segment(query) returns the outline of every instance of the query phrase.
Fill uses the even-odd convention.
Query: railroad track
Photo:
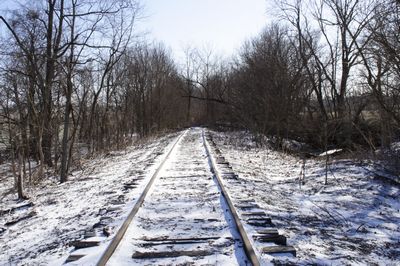
[[[203,129],[195,128],[187,131],[178,138],[161,163],[131,210],[127,218],[108,244],[95,265],[218,265],[257,265],[264,264],[275,254],[295,254],[294,248],[286,245],[286,238],[278,233],[272,222],[254,200],[241,198],[240,195],[229,195],[229,184],[233,182],[240,182],[228,163],[221,154],[210,136],[205,136]],[[86,238],[79,247],[90,247],[101,244]],[[83,255],[70,254],[69,262],[80,259]]]

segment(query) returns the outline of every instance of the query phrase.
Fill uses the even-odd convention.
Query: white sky
[[[166,46],[172,49],[175,59],[179,60],[183,53],[184,47],[188,46],[201,48],[204,47],[211,47],[215,52],[224,56],[230,56],[235,54],[242,45],[244,41],[258,34],[266,25],[268,20],[267,11],[268,9],[267,0],[143,0],[145,18],[139,22],[139,27],[149,32],[149,38],[164,42]]]

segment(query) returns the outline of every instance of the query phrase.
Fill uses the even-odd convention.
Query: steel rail
[[[122,225],[118,230],[116,234],[110,243],[102,254],[99,260],[96,265],[99,266],[105,266],[108,261],[111,257],[116,249],[123,238],[132,220],[142,205],[151,187],[165,163],[176,146],[181,139],[187,132],[187,130],[179,136],[155,172],[146,186],[144,190],[140,196],[126,219]]]
[[[250,262],[255,266],[259,266],[260,263],[255,253],[254,249],[246,232],[241,222],[237,212],[233,204],[229,195],[222,182],[221,176],[216,166],[216,162],[213,156],[212,156],[210,147],[205,137],[204,131],[203,129],[202,134],[203,141],[206,151],[206,152],[211,164],[211,168],[213,171],[216,178],[222,194],[227,202],[230,212],[233,217],[236,228],[242,240],[244,246],[244,250]]]

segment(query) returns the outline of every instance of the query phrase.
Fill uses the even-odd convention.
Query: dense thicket
[[[367,147],[374,150],[382,146],[387,147],[399,138],[400,121],[400,3],[396,0],[315,0],[311,1],[291,0],[276,1],[280,16],[259,35],[246,43],[237,57],[229,61],[221,59],[210,49],[185,48],[185,60],[179,67],[162,44],[147,42],[134,32],[140,7],[136,0],[44,0],[29,3],[0,17],[2,27],[0,73],[0,114],[1,154],[9,155],[19,197],[24,198],[23,184],[28,180],[32,182],[45,176],[46,169],[59,175],[61,183],[66,181],[71,167],[79,165],[80,158],[115,148],[122,148],[133,140],[166,129],[199,124],[216,125],[221,123],[248,129],[257,134],[273,136],[279,148],[284,138],[294,138],[308,143],[318,148],[326,149],[330,146],[350,148]]]
[[[399,138],[399,115],[400,109],[399,94],[400,2],[393,0],[382,1],[364,0],[318,0],[312,1],[284,0],[276,2],[279,8],[280,18],[279,22],[268,26],[261,35],[246,43],[234,64],[225,68],[225,73],[229,73],[226,80],[229,91],[220,100],[225,103],[225,110],[232,113],[228,119],[231,123],[250,129],[254,132],[277,137],[277,145],[281,144],[281,139],[287,137],[300,140],[322,149],[332,146],[353,149],[366,146],[374,150],[381,146],[387,147]],[[216,119],[226,122],[227,116]]]
[[[305,72],[305,68],[297,51],[291,40],[288,36],[288,30],[278,25],[272,25],[264,31],[261,36],[248,43],[244,48],[240,56],[241,60],[233,69],[231,76],[231,99],[234,103],[236,114],[245,127],[262,134],[269,135],[278,136],[279,138],[292,136],[293,130],[297,133],[303,130],[301,122],[302,117],[306,117],[309,110],[307,105],[307,101],[310,94],[310,85]]]

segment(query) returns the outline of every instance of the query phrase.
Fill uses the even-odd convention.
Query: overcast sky
[[[266,26],[268,19],[267,11],[268,9],[267,0],[143,0],[145,18],[139,22],[139,27],[148,30],[150,38],[162,41],[171,48],[176,58],[182,56],[182,51],[185,46],[199,47],[210,46],[218,53],[225,56],[230,56],[235,53],[240,48],[244,41],[257,34]]]

